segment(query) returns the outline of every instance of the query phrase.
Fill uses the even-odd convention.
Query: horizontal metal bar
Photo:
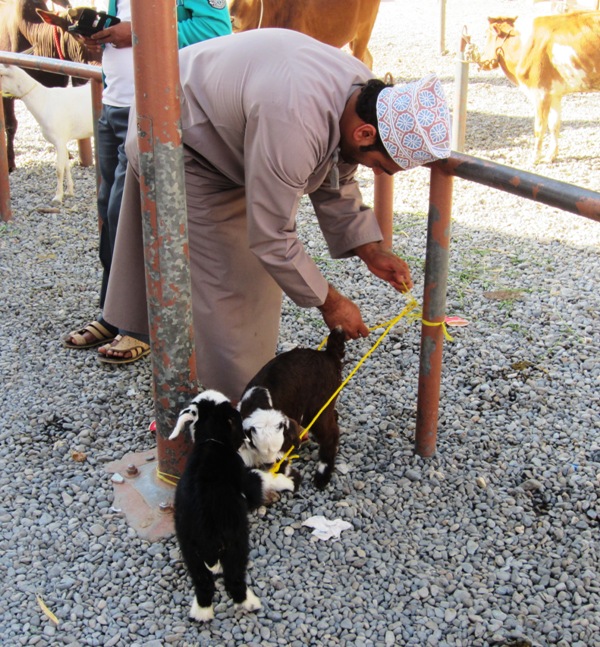
[[[469,155],[452,151],[450,158],[434,163],[445,173],[494,188],[540,203],[592,219],[600,223],[600,193],[595,192],[578,186]]]
[[[102,79],[102,72],[100,66],[74,62],[57,60],[50,58],[30,55],[5,52],[0,51],[0,63],[17,65],[23,68],[38,70],[82,78],[100,80]]]

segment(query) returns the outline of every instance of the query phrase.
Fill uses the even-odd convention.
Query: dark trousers
[[[101,116],[98,123],[98,130],[97,143],[101,183],[98,196],[98,209],[102,222],[100,236],[99,255],[103,270],[102,284],[100,295],[100,308],[104,306],[108,282],[112,261],[123,191],[127,161],[124,147],[127,133],[130,108],[103,105]]]

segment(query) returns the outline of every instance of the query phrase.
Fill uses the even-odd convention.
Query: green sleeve
[[[231,20],[226,0],[177,0],[178,44],[180,48],[211,38],[232,33]]]

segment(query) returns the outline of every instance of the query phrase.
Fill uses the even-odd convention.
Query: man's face
[[[403,169],[397,164],[385,153],[373,150],[367,151],[363,150],[365,146],[359,146],[342,136],[340,143],[340,153],[344,162],[352,164],[360,164],[372,169],[375,175],[387,174],[392,175]]]

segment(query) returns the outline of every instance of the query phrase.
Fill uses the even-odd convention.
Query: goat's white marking
[[[222,573],[222,566],[219,560],[213,566],[209,566],[209,565],[205,563],[206,568],[212,573],[212,574],[217,575]]]
[[[282,448],[284,441],[284,430],[289,423],[288,418],[280,411],[273,409],[257,409],[243,421],[244,430],[251,435],[255,453],[258,460],[253,461],[252,465],[273,464],[282,457]],[[250,452],[250,447],[248,444],[245,449]]]
[[[241,399],[239,405],[238,403],[238,408],[240,408],[241,403],[246,401],[252,398],[256,391],[259,390],[264,391],[268,401],[269,406],[272,407],[273,405],[271,396],[269,390],[264,387],[255,386],[250,388],[247,392],[245,392]]]
[[[246,597],[245,601],[241,603],[236,605],[236,607],[244,610],[250,612],[259,610],[262,606],[259,598],[253,593],[249,587],[247,587],[246,592]]]
[[[293,480],[281,473],[273,474],[269,472],[263,472],[259,470],[252,470],[261,476],[265,491],[294,491],[295,486]]]
[[[247,439],[244,439],[242,446],[239,448],[238,452],[242,459],[246,467],[257,467],[260,463],[256,450],[252,447]]]
[[[327,464],[323,462],[319,462],[317,469],[317,472],[321,474],[325,473],[327,471],[328,467],[328,465]]]
[[[189,406],[183,409],[180,413],[175,427],[168,440],[172,440],[177,438],[187,423],[195,423],[198,419],[198,411],[197,404],[203,401],[211,401],[217,405],[230,400],[221,393],[214,390],[207,390],[194,397]],[[194,431],[192,427],[191,434],[194,441]]]
[[[193,398],[192,402],[197,403],[206,400],[212,401],[216,404],[221,404],[224,402],[228,402],[229,400],[225,395],[215,390],[207,390],[202,392]]]
[[[200,622],[208,622],[214,618],[214,613],[212,605],[208,607],[200,607],[197,600],[195,596],[189,613],[189,617]]]
[[[179,415],[176,425],[173,431],[169,437],[169,441],[177,438],[185,426],[189,422],[193,422],[197,421],[198,417],[197,410],[193,410],[192,408],[188,407],[182,411]]]

